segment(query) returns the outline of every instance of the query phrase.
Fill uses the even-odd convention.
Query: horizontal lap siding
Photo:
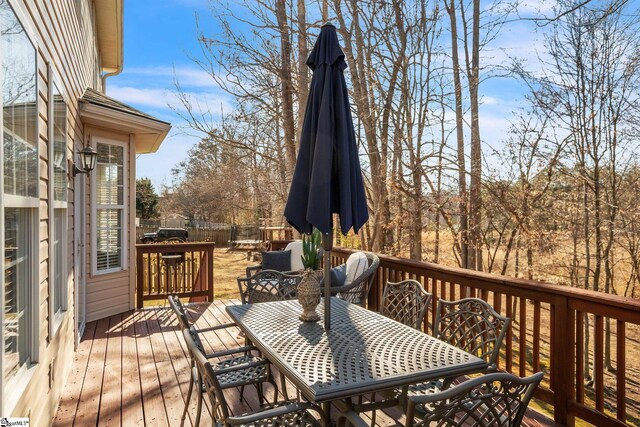
[[[75,326],[74,311],[74,286],[73,273],[74,235],[73,226],[74,200],[73,177],[69,177],[68,199],[67,270],[68,274],[67,313],[54,336],[49,335],[49,221],[48,178],[49,174],[48,149],[48,106],[49,96],[48,66],[50,67],[60,90],[67,104],[68,158],[73,159],[73,154],[83,143],[83,127],[79,116],[78,101],[87,86],[99,89],[100,81],[92,16],[92,2],[88,0],[71,1],[63,0],[26,0],[9,2],[17,11],[20,19],[36,49],[37,56],[38,110],[38,137],[40,177],[40,198],[38,234],[39,238],[38,282],[39,306],[34,308],[39,312],[39,324],[34,326],[39,338],[39,353],[29,382],[11,415],[30,417],[32,426],[48,426],[55,411],[73,359]],[[78,11],[82,12],[85,18],[79,19]]]
[[[91,249],[95,243],[95,236],[91,226],[92,221],[91,202],[91,178],[87,179],[86,200],[87,200],[86,221],[86,261],[85,268],[87,272],[86,304],[87,322],[97,320],[130,310],[132,306],[130,285],[136,281],[131,279],[131,273],[135,271],[135,261],[132,257],[135,249],[135,171],[133,165],[135,161],[135,153],[129,135],[112,130],[107,130],[91,126],[87,128],[87,132],[91,135],[92,141],[108,143],[115,141],[128,144],[125,149],[127,185],[127,197],[125,201],[125,206],[128,217],[123,218],[123,224],[128,223],[127,233],[134,238],[133,242],[129,242],[125,239],[123,244],[129,243],[127,266],[126,270],[102,274],[93,275],[93,255]]]

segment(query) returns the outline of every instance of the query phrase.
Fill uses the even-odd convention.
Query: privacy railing
[[[165,300],[169,294],[177,294],[181,297],[189,298],[193,301],[213,301],[214,288],[213,267],[214,243],[177,243],[173,244],[136,244],[136,299],[138,308],[143,307],[144,301],[153,300]]]
[[[545,380],[536,393],[537,399],[551,406],[544,409],[551,411],[556,422],[572,426],[577,418],[598,426],[621,426],[638,423],[640,411],[640,301],[614,295],[540,282],[506,277],[383,255],[379,255],[380,265],[368,299],[368,308],[378,310],[385,284],[413,278],[422,283],[426,290],[434,294],[431,307],[425,318],[425,330],[429,330],[434,318],[438,298],[453,300],[468,296],[479,297],[491,303],[497,312],[512,318],[512,325],[508,330],[499,363],[501,369],[523,376],[540,371],[545,371]],[[337,265],[345,262],[352,250],[335,248],[332,254],[332,264]],[[281,248],[284,242],[273,242],[273,249]]]

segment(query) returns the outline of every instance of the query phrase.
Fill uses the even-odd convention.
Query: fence
[[[637,424],[640,407],[638,402],[639,362],[637,357],[633,357],[640,349],[638,344],[640,317],[640,301],[609,294],[534,281],[512,278],[383,255],[379,255],[380,263],[368,300],[369,309],[379,310],[385,283],[413,279],[422,283],[426,290],[434,295],[430,309],[425,318],[425,329],[434,321],[437,302],[440,298],[453,300],[468,296],[479,297],[491,303],[497,312],[512,318],[499,363],[501,369],[523,376],[543,370],[546,378],[536,392],[536,397],[550,405],[556,422],[572,426],[577,418],[602,427],[625,426],[627,422]],[[605,371],[605,323],[613,324],[610,346],[613,369]],[[353,250],[336,247],[332,253],[332,265],[344,263]],[[585,358],[593,361],[593,385],[585,386]],[[585,322],[591,325],[592,350],[585,354]],[[282,248],[287,242],[271,242],[274,249]],[[634,391],[628,394],[628,387],[634,387]]]
[[[180,243],[176,244],[142,244],[136,245],[136,284],[137,308],[143,307],[144,301],[166,299],[169,294],[177,294],[181,297],[187,297],[194,301],[208,300],[213,302],[214,289],[213,270],[214,266],[213,259],[215,243]]]
[[[217,247],[228,247],[231,240],[256,240],[266,242],[274,240],[292,239],[292,232],[291,228],[285,227],[259,227],[252,225],[228,225],[212,228],[186,227],[188,233],[190,242],[211,242],[215,243]],[[145,225],[136,228],[136,235],[138,243],[142,241],[142,236],[146,233],[152,233],[157,231],[158,227]]]

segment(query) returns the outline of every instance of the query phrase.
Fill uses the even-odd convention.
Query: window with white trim
[[[124,238],[126,189],[124,176],[126,160],[125,149],[124,145],[97,142],[96,149],[98,154],[97,158],[96,169],[93,173],[93,177],[95,185],[95,222],[94,267],[97,274],[122,270],[124,265]]]
[[[50,212],[51,216],[49,228],[51,246],[51,271],[52,279],[50,285],[50,293],[49,300],[52,305],[50,314],[53,318],[53,324],[58,325],[66,308],[67,288],[67,261],[66,257],[67,239],[67,110],[66,104],[55,82],[51,87],[50,99],[54,100],[51,106],[50,137],[51,142],[49,149],[50,180],[53,184],[51,190],[50,197],[52,208]]]
[[[4,255],[2,282],[3,291],[1,297],[4,312],[3,337],[2,378],[5,390],[12,389],[11,381],[27,368],[35,356],[35,337],[37,313],[38,251],[39,168],[38,163],[38,122],[36,63],[36,51],[19,20],[6,0],[0,0],[0,60],[2,72],[2,171],[3,180],[2,195],[2,213],[3,237],[0,241]]]

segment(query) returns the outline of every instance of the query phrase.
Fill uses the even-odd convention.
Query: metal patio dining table
[[[331,301],[332,327],[326,332],[322,322],[301,322],[298,317],[302,309],[296,300],[227,306],[228,313],[250,340],[300,391],[305,398],[312,402],[321,403],[341,400],[371,392],[394,388],[441,378],[478,372],[486,369],[487,363],[483,360],[424,333],[369,310],[333,297]],[[318,307],[319,315],[324,316],[322,302]]]

